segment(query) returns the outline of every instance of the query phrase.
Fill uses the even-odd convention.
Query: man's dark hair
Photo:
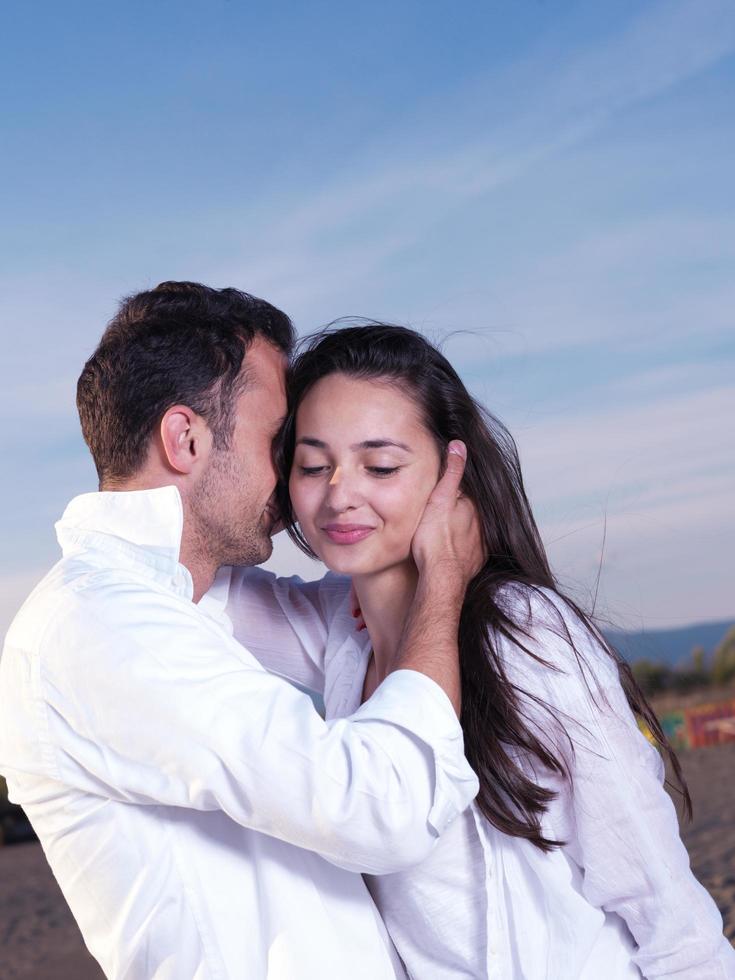
[[[143,465],[150,438],[165,412],[173,405],[184,404],[203,417],[211,429],[215,448],[228,449],[234,425],[234,404],[244,385],[241,370],[248,346],[259,335],[288,355],[294,344],[294,330],[288,316],[268,303],[234,288],[215,289],[198,283],[170,281],[126,298],[107,327],[98,346],[85,365],[77,384],[77,404],[83,436],[92,454],[101,486],[130,478]]]

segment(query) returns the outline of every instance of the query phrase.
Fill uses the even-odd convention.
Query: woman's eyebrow
[[[353,444],[349,447],[353,451],[357,451],[363,449],[376,449],[390,447],[395,447],[411,453],[413,452],[409,446],[403,443],[394,440],[384,439],[372,439]],[[324,449],[328,448],[328,444],[321,440],[311,437],[304,436],[296,440],[296,445],[305,445],[320,449]]]
[[[356,451],[362,449],[376,449],[390,447],[395,447],[411,453],[412,451],[409,446],[403,443],[394,440],[386,439],[373,439],[350,445],[351,451]]]
[[[301,444],[315,447],[316,448],[327,448],[327,444],[320,440],[310,437],[301,437],[296,440],[297,445]]]

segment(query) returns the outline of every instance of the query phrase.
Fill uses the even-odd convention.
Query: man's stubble
[[[226,565],[241,566],[257,565],[267,560],[272,552],[272,540],[259,501],[251,502],[248,482],[233,452],[225,450],[214,450],[208,467],[191,496],[189,504],[196,549],[200,556],[206,557],[218,567]]]

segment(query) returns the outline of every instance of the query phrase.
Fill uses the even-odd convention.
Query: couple
[[[638,731],[633,712],[643,716],[668,753],[663,733],[631,677],[584,614],[558,591],[527,502],[513,440],[474,402],[445,358],[417,333],[398,327],[370,325],[333,330],[311,340],[286,371],[294,340],[289,318],[269,304],[234,290],[171,282],[125,300],[78,380],[81,426],[98,470],[101,492],[75,497],[56,526],[64,557],[32,593],[10,627],[0,665],[0,765],[14,800],[24,806],[92,954],[109,977],[130,980],[342,980],[505,978],[529,980],[620,980],[633,977],[714,980],[735,977],[735,959],[714,904],[690,872],[657,753]],[[281,523],[300,546],[334,571],[317,583],[279,578],[252,567],[265,560]],[[323,720],[302,688],[324,695]]]

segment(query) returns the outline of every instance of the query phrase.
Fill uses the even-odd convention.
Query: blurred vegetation
[[[674,667],[644,659],[632,665],[633,672],[644,693],[649,697],[668,692],[682,694],[710,687],[723,687],[735,681],[735,625],[728,631],[712,655],[708,657],[703,647],[695,647],[692,652],[690,662]]]

